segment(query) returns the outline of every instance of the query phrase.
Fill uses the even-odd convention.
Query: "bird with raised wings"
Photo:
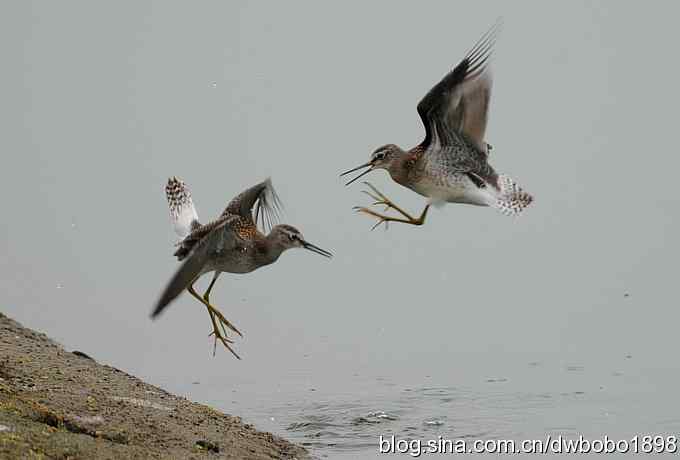
[[[533,201],[533,197],[525,191],[509,176],[497,173],[488,161],[491,147],[485,140],[485,136],[492,83],[489,62],[500,27],[499,21],[482,37],[460,63],[429,91],[418,104],[417,110],[425,128],[425,138],[421,143],[407,151],[393,144],[384,145],[373,152],[368,162],[345,172],[341,176],[363,169],[368,168],[345,185],[350,184],[371,171],[378,169],[385,169],[394,181],[428,198],[428,202],[419,217],[414,217],[395,204],[369,183],[365,183],[370,189],[366,193],[375,200],[374,205],[383,205],[402,215],[397,217],[381,214],[367,207],[358,207],[354,209],[379,219],[374,228],[382,223],[393,222],[422,225],[432,204],[449,203],[463,203],[482,206],[491,206],[508,215],[518,215]]]
[[[249,188],[233,199],[217,219],[204,225],[199,223],[197,214],[189,189],[185,183],[176,177],[171,177],[167,183],[166,192],[172,223],[176,233],[181,237],[174,255],[183,262],[163,292],[152,313],[153,319],[186,289],[195,298],[207,308],[212,324],[215,346],[218,340],[235,356],[240,359],[230,345],[234,342],[227,337],[225,326],[240,336],[241,332],[210,302],[210,292],[221,273],[248,273],[258,268],[274,263],[285,250],[292,248],[303,248],[329,258],[332,254],[306,241],[299,230],[289,225],[276,225],[280,203],[277,195],[269,179]],[[213,271],[212,280],[202,296],[197,293],[193,286],[199,277]],[[258,221],[263,229],[271,229],[266,236],[257,226]]]

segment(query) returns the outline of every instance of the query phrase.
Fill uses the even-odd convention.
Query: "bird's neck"
[[[285,249],[278,243],[276,239],[272,237],[271,232],[257,246],[257,251],[258,257],[263,265],[267,265],[275,262],[280,256]]]
[[[387,170],[394,181],[402,185],[405,185],[409,183],[409,177],[414,168],[416,162],[418,158],[418,152],[414,149],[407,152],[405,151],[400,153],[397,157],[393,159],[388,169]]]

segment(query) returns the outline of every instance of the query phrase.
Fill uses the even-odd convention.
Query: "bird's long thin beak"
[[[308,250],[315,253],[319,254],[328,258],[332,258],[332,253],[329,252],[321,248],[306,241],[301,241],[303,247]]]
[[[373,165],[374,164],[370,161],[366,163],[354,168],[347,171],[341,174],[340,177],[344,176],[348,174],[364,168],[370,168],[360,174],[346,183],[345,186],[349,185],[360,178],[372,171],[374,169]]]

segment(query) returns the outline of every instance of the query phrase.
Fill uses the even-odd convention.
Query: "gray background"
[[[582,385],[598,387],[627,354],[641,387],[619,396],[626,401],[646,395],[663,411],[664,389],[677,385],[677,279],[678,229],[676,111],[678,105],[677,4],[672,2],[365,2],[4,2],[0,16],[0,113],[2,128],[0,303],[4,313],[102,361],[281,431],[285,427],[266,417],[265,393],[272,404],[295,403],[297,388],[311,386],[321,391],[308,399],[357,394],[351,375],[417,382],[439,375],[449,384],[475,383],[490,375],[523,375],[518,363],[549,362],[553,370],[539,379],[557,395],[567,369],[582,368]],[[453,204],[434,211],[423,228],[393,225],[388,232],[370,231],[371,219],[351,213],[352,205],[369,203],[358,185],[346,189],[337,174],[366,160],[373,149],[390,141],[411,148],[424,134],[415,107],[422,95],[457,62],[499,15],[506,21],[494,60],[494,89],[487,138],[493,145],[492,165],[517,179],[536,198],[535,205],[517,220],[488,209]],[[270,175],[286,207],[284,221],[301,228],[307,239],[337,254],[331,262],[305,251],[286,252],[276,264],[247,275],[223,275],[212,299],[246,335],[236,346],[244,359],[239,363],[221,350],[213,359],[206,309],[184,295],[155,323],[147,316],[163,285],[176,268],[163,187],[168,176],[177,174],[190,183],[201,219],[210,220],[239,191]],[[367,176],[375,185],[408,209],[419,212],[425,199],[395,184],[382,172]],[[630,410],[615,425],[639,429],[640,410]],[[592,427],[592,421],[575,418],[574,428]],[[654,413],[646,403],[652,421],[674,416]],[[548,429],[537,422],[525,432]]]

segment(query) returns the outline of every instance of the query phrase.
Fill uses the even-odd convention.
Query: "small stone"
[[[210,441],[206,440],[200,440],[196,442],[196,444],[199,448],[204,449],[210,452],[217,453],[221,452],[220,451],[219,446],[216,444]]]

